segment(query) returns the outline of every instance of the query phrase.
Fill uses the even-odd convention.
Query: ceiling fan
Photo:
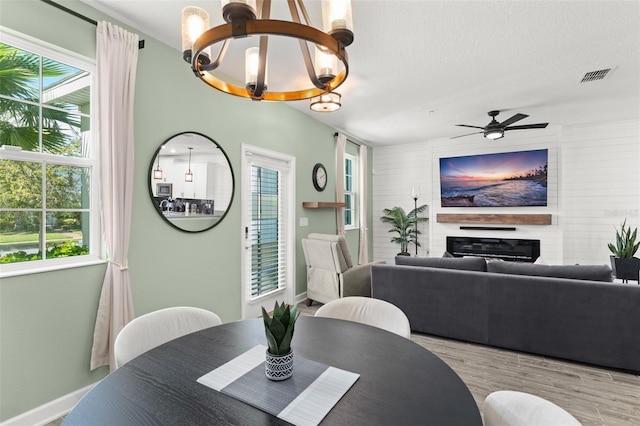
[[[490,123],[484,127],[460,124],[456,124],[458,126],[475,128],[483,130],[481,131],[472,133],[453,137],[451,139],[467,136],[475,134],[484,133],[484,137],[493,140],[498,139],[503,137],[505,131],[513,130],[534,129],[538,128],[542,129],[547,127],[548,123],[541,123],[524,125],[512,126],[511,124],[528,117],[528,115],[518,113],[501,123],[498,122],[495,118],[499,113],[501,111],[494,110],[487,113],[493,119]]]

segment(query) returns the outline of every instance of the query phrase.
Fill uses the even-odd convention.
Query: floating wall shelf
[[[437,214],[437,223],[462,223],[485,224],[517,224],[540,225],[551,225],[552,221],[552,214]]]
[[[339,208],[344,207],[347,205],[343,202],[303,202],[302,207],[303,205],[303,208],[315,209],[322,208]]]

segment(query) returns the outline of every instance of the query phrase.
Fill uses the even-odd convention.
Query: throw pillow
[[[430,267],[446,269],[452,269],[474,271],[480,271],[485,272],[487,269],[487,265],[484,259],[480,257],[470,258],[454,258],[422,257],[396,256],[395,261],[396,265]]]
[[[537,276],[574,279],[594,281],[609,282],[613,282],[613,277],[611,269],[606,265],[545,265],[517,262],[492,262],[487,265],[487,271],[496,273]]]

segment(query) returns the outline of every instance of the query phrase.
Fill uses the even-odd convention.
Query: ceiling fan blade
[[[457,124],[456,126],[460,126],[465,127],[475,128],[484,130],[484,127],[468,125],[461,124]]]
[[[475,133],[471,133],[457,136],[449,138],[452,139],[453,139],[467,136],[476,134],[480,134],[484,132],[473,132]]]
[[[538,123],[536,124],[523,125],[515,126],[510,126],[505,128],[504,130],[517,130],[528,129],[545,128],[547,127],[549,123]]]
[[[505,127],[510,125],[511,124],[521,120],[528,117],[528,115],[518,113],[506,120],[501,123],[500,124],[501,127]]]

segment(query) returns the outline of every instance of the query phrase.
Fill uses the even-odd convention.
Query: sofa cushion
[[[550,265],[536,264],[517,262],[491,262],[487,264],[487,271],[496,273],[548,277],[563,278],[594,281],[613,282],[613,277],[611,269],[606,265]]]
[[[480,257],[472,258],[454,258],[424,257],[396,256],[395,261],[396,265],[418,266],[425,267],[474,271],[480,271],[485,272],[487,269],[487,265],[484,259]]]

